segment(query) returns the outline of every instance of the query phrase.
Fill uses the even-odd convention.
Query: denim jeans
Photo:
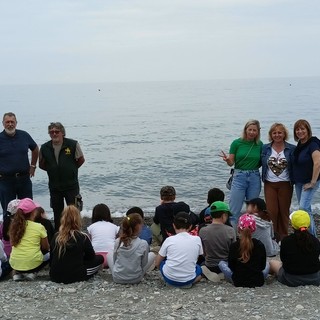
[[[219,263],[219,267],[222,272],[224,275],[226,280],[232,283],[233,282],[232,279],[233,272],[231,270],[228,265],[228,262],[224,261],[220,261]],[[269,262],[266,262],[266,266],[264,270],[262,271],[264,278],[265,279],[266,279],[268,275],[270,270],[270,266]]]
[[[7,209],[8,203],[12,200],[16,199],[31,198],[33,197],[32,188],[32,184],[29,174],[24,176],[14,177],[4,177],[0,178],[0,194],[1,204],[3,211],[3,217],[6,217],[7,213]]]
[[[314,187],[306,190],[303,190],[303,183],[296,183],[295,185],[295,189],[298,202],[299,206],[299,209],[305,210],[309,213],[311,222],[309,230],[310,233],[317,237],[317,234],[314,220],[311,207],[312,200],[315,193],[318,189],[320,184],[320,180],[319,180]]]
[[[234,173],[230,194],[229,204],[232,215],[230,219],[231,224],[235,227],[239,219],[244,201],[259,197],[261,189],[261,181],[260,174],[259,170],[240,170],[236,169]]]

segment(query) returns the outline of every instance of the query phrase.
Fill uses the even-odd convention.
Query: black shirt
[[[252,240],[254,245],[249,261],[245,263],[243,263],[239,260],[240,256],[240,239],[231,244],[229,253],[228,262],[229,267],[233,273],[232,278],[233,282],[236,287],[258,287],[263,286],[264,282],[264,277],[262,272],[266,266],[266,251],[264,246],[262,242],[258,240],[253,238]]]
[[[297,239],[295,234],[291,234],[283,239],[281,243],[280,253],[280,257],[283,264],[283,268],[287,273],[295,275],[299,275],[312,274],[318,272],[320,269],[319,255],[320,253],[320,244],[319,240],[310,234],[312,240],[314,245],[310,252],[304,252],[297,244]]]
[[[186,203],[182,202],[170,202],[159,205],[155,210],[155,215],[153,219],[156,224],[160,224],[161,232],[163,239],[163,241],[170,235],[176,234],[173,226],[174,216],[178,213],[184,211],[182,212],[190,213],[190,208]]]
[[[51,244],[50,276],[51,280],[55,282],[70,283],[86,280],[87,276],[86,264],[87,262],[95,259],[95,253],[90,240],[86,234],[79,232],[75,232],[75,239],[71,238],[67,243],[65,252],[60,258],[58,255],[58,248],[55,242],[58,233],[55,234]]]

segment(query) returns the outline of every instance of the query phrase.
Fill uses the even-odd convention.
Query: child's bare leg
[[[269,261],[270,267],[270,274],[274,274],[276,275],[278,274],[280,269],[282,266],[282,262],[277,260],[271,260]]]

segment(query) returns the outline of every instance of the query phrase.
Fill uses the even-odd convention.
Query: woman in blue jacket
[[[293,174],[292,169],[294,145],[287,142],[288,136],[288,130],[282,123],[275,123],[270,127],[269,134],[269,139],[270,143],[263,145],[261,157],[262,167],[262,180],[264,183],[264,191],[267,209],[270,214],[274,226],[274,230],[279,240],[288,235],[289,217],[289,213],[293,190]]]

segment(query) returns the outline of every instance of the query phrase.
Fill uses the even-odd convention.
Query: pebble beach
[[[23,319],[111,319],[115,320],[130,319],[165,319],[170,320],[187,319],[191,320],[214,319],[259,319],[280,320],[284,319],[303,320],[320,320],[320,314],[319,300],[320,296],[320,287],[310,286],[292,288],[282,285],[272,276],[268,277],[264,286],[260,288],[237,288],[225,281],[214,283],[204,279],[189,289],[179,289],[166,286],[158,270],[149,271],[140,284],[136,285],[120,285],[113,282],[112,277],[108,270],[102,270],[93,278],[86,282],[80,282],[68,285],[51,282],[48,275],[49,271],[48,267],[39,273],[34,281],[15,282],[10,278],[0,282],[0,320]],[[89,219],[84,219],[84,228],[89,223]],[[121,219],[115,219],[115,223],[119,223]],[[319,228],[319,215],[316,220]]]
[[[112,278],[107,270],[101,271],[91,280],[68,285],[54,283],[49,280],[48,270],[43,270],[33,282],[15,282],[11,279],[0,283],[0,298],[1,302],[0,313],[0,319],[97,319],[165,319],[169,320],[182,319],[275,319],[309,319],[320,319],[319,303],[320,288],[311,286],[295,288],[291,288],[281,285],[272,277],[268,278],[264,287],[252,289],[244,288],[236,288],[224,281],[218,284],[203,280],[190,289],[179,289],[167,287],[162,280],[157,270],[151,271],[139,285],[121,285],[113,283]]]

